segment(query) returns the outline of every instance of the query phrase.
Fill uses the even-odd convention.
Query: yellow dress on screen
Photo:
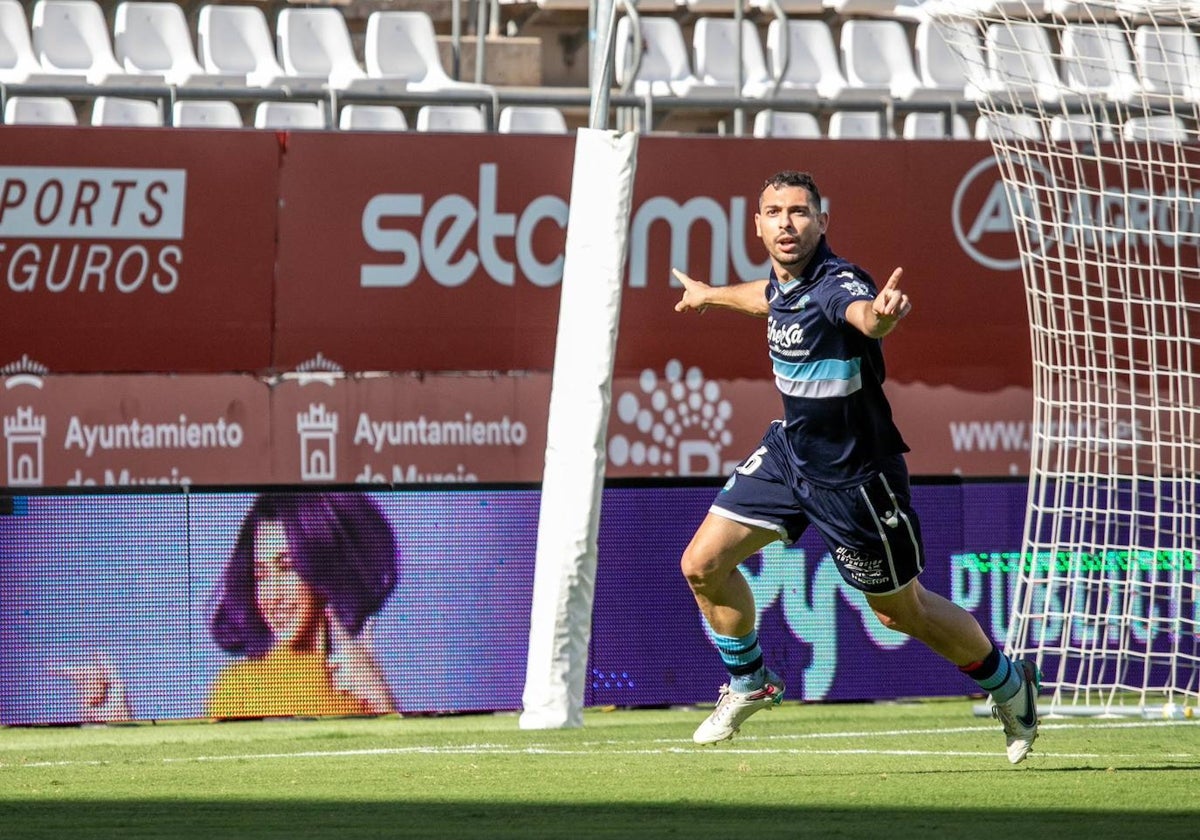
[[[331,680],[322,653],[295,651],[285,646],[271,651],[262,657],[247,659],[226,667],[218,676],[210,691],[205,711],[207,717],[227,719],[293,716],[329,716],[366,714],[368,710],[364,701],[335,688]]]

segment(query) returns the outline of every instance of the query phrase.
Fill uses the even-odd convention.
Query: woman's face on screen
[[[288,644],[295,648],[311,645],[314,640],[318,606],[316,598],[295,567],[283,524],[269,519],[257,525],[254,543],[254,565],[256,606],[277,644]]]

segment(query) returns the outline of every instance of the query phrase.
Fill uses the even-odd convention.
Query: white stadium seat
[[[123,126],[146,127],[163,126],[162,110],[157,102],[149,100],[107,96],[97,96],[92,105],[91,124],[99,126]]]
[[[343,106],[339,116],[339,128],[343,130],[393,131],[403,131],[408,129],[407,118],[398,106],[349,103]]]
[[[137,74],[125,72],[116,59],[103,10],[95,0],[39,0],[34,6],[31,32],[34,51],[44,72],[84,76],[88,84],[121,86],[152,85],[165,85],[165,78],[160,74]]]
[[[264,12],[256,6],[211,4],[201,7],[197,20],[197,40],[199,57],[206,73],[228,76],[233,84],[245,84],[255,87],[274,88],[286,86],[294,90],[309,91],[322,89],[328,80],[325,75],[306,76],[290,75],[284,71],[276,56],[274,44]]]
[[[368,16],[364,45],[364,61],[367,76],[373,79],[405,81],[409,89],[416,91],[435,91],[456,90],[482,92],[491,92],[491,86],[462,82],[452,79],[443,68],[432,18],[424,11],[375,11]]]
[[[1072,91],[1089,96],[1102,97],[1112,101],[1129,102],[1141,93],[1127,39],[1117,25],[1100,23],[1066,23],[1061,34],[1063,77]]]
[[[703,17],[696,21],[693,34],[693,49],[695,60],[695,74],[703,84],[737,91],[737,28],[735,20],[727,18]],[[750,20],[742,20],[742,92],[744,96],[758,98],[769,95],[773,88],[773,81],[767,70],[763,49],[757,29]]]
[[[261,129],[290,130],[307,130],[322,129],[327,128],[323,106],[316,102],[264,101],[255,106],[254,127]]]
[[[416,126],[418,131],[433,132],[456,132],[471,133],[484,132],[488,130],[484,116],[479,107],[467,105],[425,105],[418,110]]]
[[[907,32],[900,22],[893,20],[850,19],[842,24],[839,43],[847,84],[852,88],[887,98],[902,100],[920,98],[921,85],[915,69]]]
[[[880,139],[891,135],[890,128],[885,135],[880,112],[871,111],[836,111],[829,117],[828,136],[835,139]]]
[[[180,127],[209,128],[244,128],[242,116],[236,104],[227,100],[181,100],[174,103],[172,111],[174,125]]]
[[[72,126],[78,124],[78,118],[73,104],[66,97],[48,96],[27,96],[15,95],[9,97],[5,104],[4,119],[7,124],[34,125],[53,125]]]
[[[634,54],[634,32],[632,18],[623,15],[618,21],[615,34],[615,74],[617,83],[637,95],[688,97],[702,97],[706,95],[731,96],[737,95],[733,85],[705,84],[693,74],[686,44],[680,25],[674,18],[644,16],[640,18],[642,38],[642,50],[640,58]]]
[[[819,122],[814,114],[806,112],[792,112],[772,110],[762,110],[755,115],[753,127],[753,136],[761,138],[771,137],[804,138],[822,138]]]
[[[218,74],[206,74],[197,59],[191,38],[189,26],[181,6],[172,2],[122,2],[117,5],[114,20],[114,53],[127,73],[161,75],[168,84],[179,85],[218,86],[226,82],[226,78]]]
[[[831,30],[823,20],[788,20],[784,26],[776,19],[768,25],[767,53],[773,79],[783,75],[777,94],[778,98],[812,102],[837,100],[847,88],[847,82],[842,72]]]
[[[971,139],[971,133],[966,119],[961,113],[947,114],[936,112],[912,112],[905,115],[902,126],[901,135],[904,139]],[[949,135],[947,131],[947,122],[949,122]]]
[[[497,130],[502,133],[525,133],[566,134],[568,129],[565,118],[559,109],[547,106],[506,106],[500,110],[497,122]]]
[[[61,73],[51,74],[43,71],[32,44],[28,19],[23,5],[17,0],[0,0],[0,84],[20,84],[87,83],[83,72],[73,76]]]
[[[1134,37],[1134,52],[1139,80],[1144,91],[1157,99],[1172,98],[1193,103],[1200,102],[1200,43],[1189,28],[1178,26],[1163,26],[1148,24],[1137,27]]]

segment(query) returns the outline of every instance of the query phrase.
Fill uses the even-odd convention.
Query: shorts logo
[[[839,566],[851,579],[864,588],[873,588],[889,583],[889,579],[884,570],[883,558],[840,545],[833,554]]]

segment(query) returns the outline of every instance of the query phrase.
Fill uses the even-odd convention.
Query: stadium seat
[[[840,50],[847,83],[854,90],[877,97],[904,100],[921,98],[921,85],[915,69],[907,32],[898,20],[885,20],[851,19],[843,23],[839,38]]]
[[[847,83],[841,69],[831,30],[823,20],[788,20],[784,26],[777,18],[769,24],[767,35],[767,54],[773,79],[782,77],[776,95],[780,99],[810,103],[838,100],[847,88]]]
[[[1119,3],[1106,2],[1102,3],[1080,2],[1073,0],[1045,0],[1044,11],[1046,16],[1071,21],[1089,21],[1100,22],[1119,19],[1122,15]]]
[[[1128,40],[1115,24],[1093,23],[1066,23],[1061,35],[1063,77],[1072,91],[1088,96],[1101,96],[1111,101],[1128,102],[1140,95],[1141,86],[1137,79]]]
[[[27,96],[15,95],[8,98],[5,104],[4,119],[7,124],[36,125],[58,125],[69,126],[78,124],[78,118],[73,104],[66,97],[48,96]]]
[[[905,139],[971,139],[971,132],[965,117],[960,113],[947,114],[935,112],[910,112],[905,115],[902,123],[901,136]],[[947,130],[947,116],[949,116],[949,134]]]
[[[288,74],[306,76],[325,76],[329,87],[338,90],[401,92],[407,87],[407,80],[396,77],[369,77],[357,60],[344,14],[341,10],[329,7],[288,7],[280,11],[276,24],[277,53],[284,69]]]
[[[408,129],[407,119],[399,107],[393,105],[351,104],[343,105],[339,117],[339,128],[343,130],[394,131],[403,131]]]
[[[558,108],[546,106],[506,106],[500,110],[497,122],[498,131],[502,133],[525,133],[566,134],[568,129],[565,118]]]
[[[753,127],[753,135],[760,138],[773,137],[806,138],[822,138],[822,133],[816,116],[808,112],[794,112],[771,110],[762,110],[755,115]]]
[[[130,126],[151,127],[164,125],[160,106],[156,101],[110,96],[97,96],[92,103],[91,124],[98,126]]]
[[[890,137],[892,133],[890,129],[885,133],[882,120],[881,113],[873,111],[836,111],[830,117],[828,129],[828,137],[836,139],[880,139],[886,137]]]
[[[491,86],[462,82],[452,79],[443,68],[432,18],[424,11],[378,11],[370,14],[367,21],[364,46],[364,61],[368,78],[405,81],[408,88],[417,91],[440,91],[455,90],[491,93]]]
[[[896,0],[824,0],[824,8],[843,18],[847,18],[857,15],[869,16],[878,18],[891,16],[896,6]]]
[[[736,91],[738,79],[736,21],[731,18],[703,17],[696,21],[693,33],[693,49],[695,61],[695,74],[703,84]],[[758,98],[770,95],[774,87],[773,80],[767,70],[762,46],[757,29],[750,20],[742,20],[742,94],[747,97]]]
[[[228,78],[219,74],[206,74],[196,57],[187,20],[181,6],[172,2],[122,2],[117,5],[114,18],[114,52],[126,72],[138,74],[160,75],[171,85],[219,86],[228,82]]]
[[[1135,66],[1142,89],[1154,99],[1176,99],[1193,103],[1200,102],[1200,46],[1195,35],[1187,27],[1147,24],[1136,27],[1134,38]]]
[[[327,128],[324,110],[321,103],[313,102],[278,101],[264,101],[257,104],[254,114],[254,127],[261,129],[289,130],[306,129],[322,129]]]
[[[777,4],[783,14],[788,18],[805,15],[818,16],[824,12],[824,0],[750,0],[748,5],[759,12],[769,14],[774,11],[773,3]]]
[[[21,84],[86,83],[86,76],[81,73],[74,76],[44,73],[33,48],[28,20],[24,7],[19,0],[0,0],[0,84]]]
[[[1156,114],[1145,116],[1128,118],[1122,126],[1121,136],[1124,141],[1129,142],[1179,143],[1189,140],[1189,135],[1181,118],[1173,114]]]
[[[416,125],[417,131],[432,132],[460,132],[467,133],[486,132],[488,127],[481,109],[470,105],[424,105],[418,111]]]
[[[1049,127],[1049,136],[1052,141],[1061,142],[1073,141],[1094,143],[1098,141],[1110,141],[1114,139],[1112,127],[1104,117],[1097,118],[1090,114],[1057,114],[1051,117]]]
[[[293,90],[304,91],[321,90],[328,80],[326,75],[307,76],[287,74],[279,64],[265,14],[260,8],[254,6],[209,4],[200,8],[197,20],[197,40],[199,57],[206,73],[229,76],[232,83],[267,88],[287,87]]]
[[[201,128],[244,128],[242,116],[236,104],[227,100],[181,100],[175,102],[172,110],[173,124],[178,127]]]
[[[971,25],[944,21],[937,24],[930,20],[924,20],[917,23],[914,39],[915,54],[918,74],[926,99],[940,99],[951,102],[979,99],[979,88],[986,85],[986,72],[981,44],[975,29]]]
[[[617,83],[637,95],[688,97],[719,96],[731,97],[737,94],[732,85],[705,84],[692,73],[688,52],[680,24],[673,18],[644,16],[640,18],[643,47],[639,62],[633,53],[634,45],[633,21],[629,16],[623,16],[618,21],[615,34],[615,74]]]
[[[1005,24],[990,24],[986,30],[985,45],[992,90],[999,90],[1028,102],[1057,103],[1065,99],[1058,71],[1055,65],[1047,30],[1038,24],[1017,22]]]
[[[1040,141],[1044,139],[1043,133],[1036,119],[1028,114],[999,115],[990,116],[981,115],[975,125],[975,139],[986,140],[995,137],[1010,139],[1024,139]]]
[[[165,78],[160,74],[137,74],[125,72],[115,58],[104,12],[96,0],[37,0],[33,8],[31,35],[35,53],[44,72],[84,76],[88,84],[118,86],[165,85]]]

